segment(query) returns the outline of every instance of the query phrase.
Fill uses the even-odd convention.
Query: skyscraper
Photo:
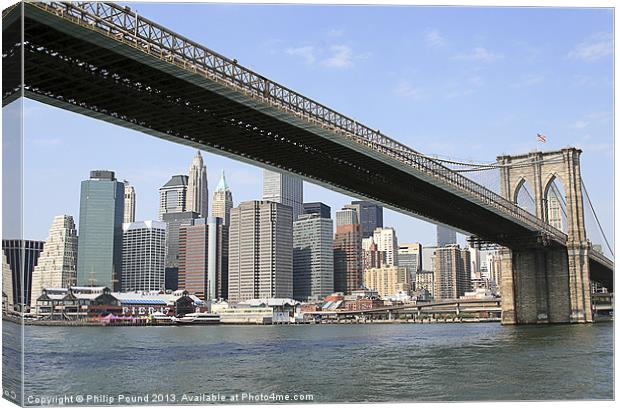
[[[228,255],[229,249],[228,242],[229,226],[223,225],[223,219],[218,217],[209,217],[207,220],[209,237],[208,248],[208,257],[207,274],[209,283],[209,299],[228,299]]]
[[[290,206],[268,201],[246,201],[231,210],[229,245],[229,276],[228,297],[230,301],[235,302],[257,298],[291,298],[293,294],[293,255],[292,210]]]
[[[172,212],[163,214],[162,218],[166,225],[166,234],[165,279],[165,289],[170,290],[178,290],[179,257],[179,248],[180,242],[179,231],[181,226],[186,225],[193,225],[195,220],[199,218],[199,213],[184,211],[186,212]]]
[[[128,181],[124,180],[125,189],[124,196],[124,223],[130,223],[135,221],[135,216],[136,196],[134,187],[130,185]]]
[[[310,203],[303,203],[303,214],[318,214],[322,218],[331,219],[331,208],[325,204],[321,202],[314,202]]]
[[[434,258],[435,252],[438,247],[430,245],[426,245],[422,247],[422,270],[429,271],[434,271]]]
[[[456,238],[456,231],[450,228],[441,225],[437,225],[437,247],[444,247],[449,245],[453,245],[457,243]]]
[[[470,254],[468,249],[462,249],[457,245],[449,245],[449,246],[436,249],[434,259],[434,288],[433,295],[436,300],[457,299],[470,289],[471,284]]]
[[[120,290],[121,286],[122,242],[122,222],[124,218],[124,183],[116,181],[113,171],[91,171],[89,180],[82,181],[81,186],[80,212],[79,219],[78,254],[77,283],[82,286],[106,286],[113,290]]]
[[[11,271],[13,288],[12,287],[13,297],[13,305],[16,305],[20,311],[24,305],[27,306],[31,304],[31,293],[32,273],[34,268],[37,264],[39,256],[43,249],[44,241],[40,241],[13,239],[2,240],[2,245],[3,251]]]
[[[417,273],[422,270],[422,248],[421,244],[417,243],[412,243],[408,244],[400,244],[398,251],[398,266],[406,267],[410,275],[411,282],[415,282]]]
[[[324,218],[316,214],[302,214],[293,224],[293,293],[296,300],[304,301],[309,299],[318,300],[332,293],[334,289],[334,273],[332,240],[333,236],[333,221],[329,218]]]
[[[151,220],[123,224],[122,291],[144,291],[163,290],[165,279],[165,248],[166,226],[164,222]]]
[[[303,213],[303,182],[300,178],[293,176],[287,174],[264,170],[263,175],[263,195],[262,200],[280,203],[292,207],[293,211],[293,221],[298,219],[296,218]]]
[[[359,220],[357,211],[352,208],[347,208],[346,206],[341,210],[336,212],[336,226],[346,225],[359,224]]]
[[[230,225],[230,211],[233,207],[233,200],[232,193],[226,181],[224,170],[222,170],[219,182],[213,194],[212,211],[212,216],[221,218],[225,226]]]
[[[362,263],[361,228],[359,224],[348,224],[337,226],[333,242],[334,258],[334,291],[350,294],[354,290],[359,289],[362,284]]]
[[[377,246],[377,250],[385,253],[385,264],[391,266],[398,265],[398,243],[395,230],[391,227],[377,227],[373,233],[373,239]]]
[[[209,197],[208,190],[208,184],[206,168],[203,162],[203,158],[198,150],[193,160],[189,170],[189,176],[187,186],[187,211],[191,211],[200,214],[201,217],[206,218],[208,217],[208,201]]]
[[[350,208],[356,210],[358,217],[358,222],[361,226],[362,233],[362,237],[366,238],[373,235],[375,229],[379,227],[383,227],[383,211],[382,207],[367,201],[352,201],[351,204],[345,205],[345,208]]]
[[[209,217],[208,219],[200,218],[195,220],[193,225],[184,225],[180,227],[179,266],[179,288],[186,290],[204,300],[227,298],[227,271],[223,271],[223,265],[228,262],[223,255],[222,236],[223,228],[222,219],[215,217]]]
[[[169,213],[187,212],[187,194],[188,176],[184,175],[173,175],[170,180],[159,189],[160,195],[160,200],[159,219],[163,221],[163,215]]]
[[[501,257],[498,253],[493,253],[488,255],[486,260],[487,264],[487,269],[491,282],[495,284],[496,288],[498,294],[501,294],[502,269]]]
[[[363,263],[362,267],[364,272],[365,271],[372,268],[379,268],[386,265],[386,256],[385,251],[380,251],[377,245],[374,240],[374,236],[370,236],[370,237],[362,239]]]
[[[481,254],[480,250],[474,247],[469,247],[467,248],[470,254],[470,269],[473,279],[473,277],[475,273],[480,273],[481,271]]]
[[[74,221],[72,216],[67,215],[59,215],[54,218],[48,236],[38,260],[37,266],[34,267],[32,275],[31,302],[34,304],[41,295],[43,288],[67,288],[76,284],[77,276],[77,271],[78,239]]]
[[[179,229],[178,272],[178,288],[194,294],[205,301],[209,291],[207,271],[208,267],[208,227],[205,219],[196,219],[193,225],[181,225]]]

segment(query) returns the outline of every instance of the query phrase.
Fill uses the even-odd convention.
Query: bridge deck
[[[486,240],[510,247],[518,245],[565,245],[566,235],[497,194],[382,134],[243,67],[237,63],[132,12],[127,8],[107,3],[24,3],[24,96],[176,142],[197,147],[268,168],[293,173],[307,180],[356,197],[373,201],[395,210],[427,220],[448,225]],[[21,43],[20,6],[3,13],[4,58],[3,105],[20,95]]]

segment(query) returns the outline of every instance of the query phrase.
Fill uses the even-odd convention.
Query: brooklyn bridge
[[[592,208],[581,175],[579,148],[498,157],[494,164],[470,165],[441,160],[417,151],[384,134],[269,79],[120,5],[95,2],[18,3],[3,12],[3,106],[23,96],[34,100],[159,137],[277,171],[294,174],[310,182],[358,198],[372,201],[398,212],[451,227],[471,237],[469,241],[480,246],[495,246],[500,253],[502,268],[502,323],[509,324],[592,322],[591,280],[613,290],[613,262],[593,247],[586,233],[585,211]],[[566,232],[550,224],[549,198],[558,182],[566,193],[560,198],[566,221]],[[498,170],[500,177],[498,192],[463,176],[467,171]],[[533,212],[528,211],[516,203],[526,181],[532,188]]]

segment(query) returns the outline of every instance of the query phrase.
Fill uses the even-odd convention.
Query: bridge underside
[[[292,172],[305,179],[353,196],[369,199],[401,212],[448,225],[490,241],[509,246],[535,242],[536,235],[524,227],[480,205],[413,175],[387,162],[389,158],[365,152],[362,145],[351,147],[350,142],[320,136],[307,122],[294,123],[293,116],[282,113],[279,117],[248,97],[246,103],[241,102],[243,96],[226,94],[233,92],[201,75],[195,74],[160,60],[89,29],[70,23],[26,4],[24,63],[25,96],[49,104],[154,135],[175,142],[198,147],[264,167]],[[20,47],[20,20],[4,17],[3,89],[19,89]],[[4,94],[4,104],[11,100],[11,95]],[[19,6],[12,13],[19,13]]]

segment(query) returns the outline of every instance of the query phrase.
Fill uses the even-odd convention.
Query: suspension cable
[[[417,156],[443,163],[472,168],[470,171],[474,171],[473,168],[480,168],[484,170],[493,168],[530,166],[529,165],[541,163],[547,163],[562,162],[562,158],[555,157],[539,160],[534,162],[528,161],[528,158],[524,158],[519,161],[511,163],[503,164],[498,163],[497,161],[488,163],[476,163],[473,161],[467,161],[462,159],[452,158],[444,156],[449,158],[441,158],[436,155],[428,155],[418,152],[413,153]]]
[[[534,206],[534,211],[536,207],[536,202],[527,188],[524,182],[521,186],[521,187],[525,192],[532,202]]]
[[[552,189],[555,196],[559,201],[560,205],[560,209],[561,209],[564,215],[564,217],[568,218],[566,208],[566,203],[565,199],[561,193],[560,193],[558,188],[556,184],[553,181],[551,184],[551,189]],[[548,204],[548,198],[547,200],[547,206]]]
[[[432,159],[435,160],[441,161],[445,163],[465,166],[469,166],[470,168],[454,170],[452,171],[459,172],[477,172],[497,169],[504,168],[523,168],[528,167],[535,164],[543,164],[541,163],[549,164],[558,163],[562,161],[562,159],[549,159],[540,161],[532,162],[520,162],[504,164],[500,164],[496,162],[488,164],[480,164],[452,162],[450,161],[438,159]]]
[[[589,205],[593,213],[598,226],[600,231],[603,236],[605,242],[613,258],[615,256],[607,238],[604,231],[603,230],[600,222],[589,195],[584,182],[582,178],[581,179],[582,186],[584,191]]]

